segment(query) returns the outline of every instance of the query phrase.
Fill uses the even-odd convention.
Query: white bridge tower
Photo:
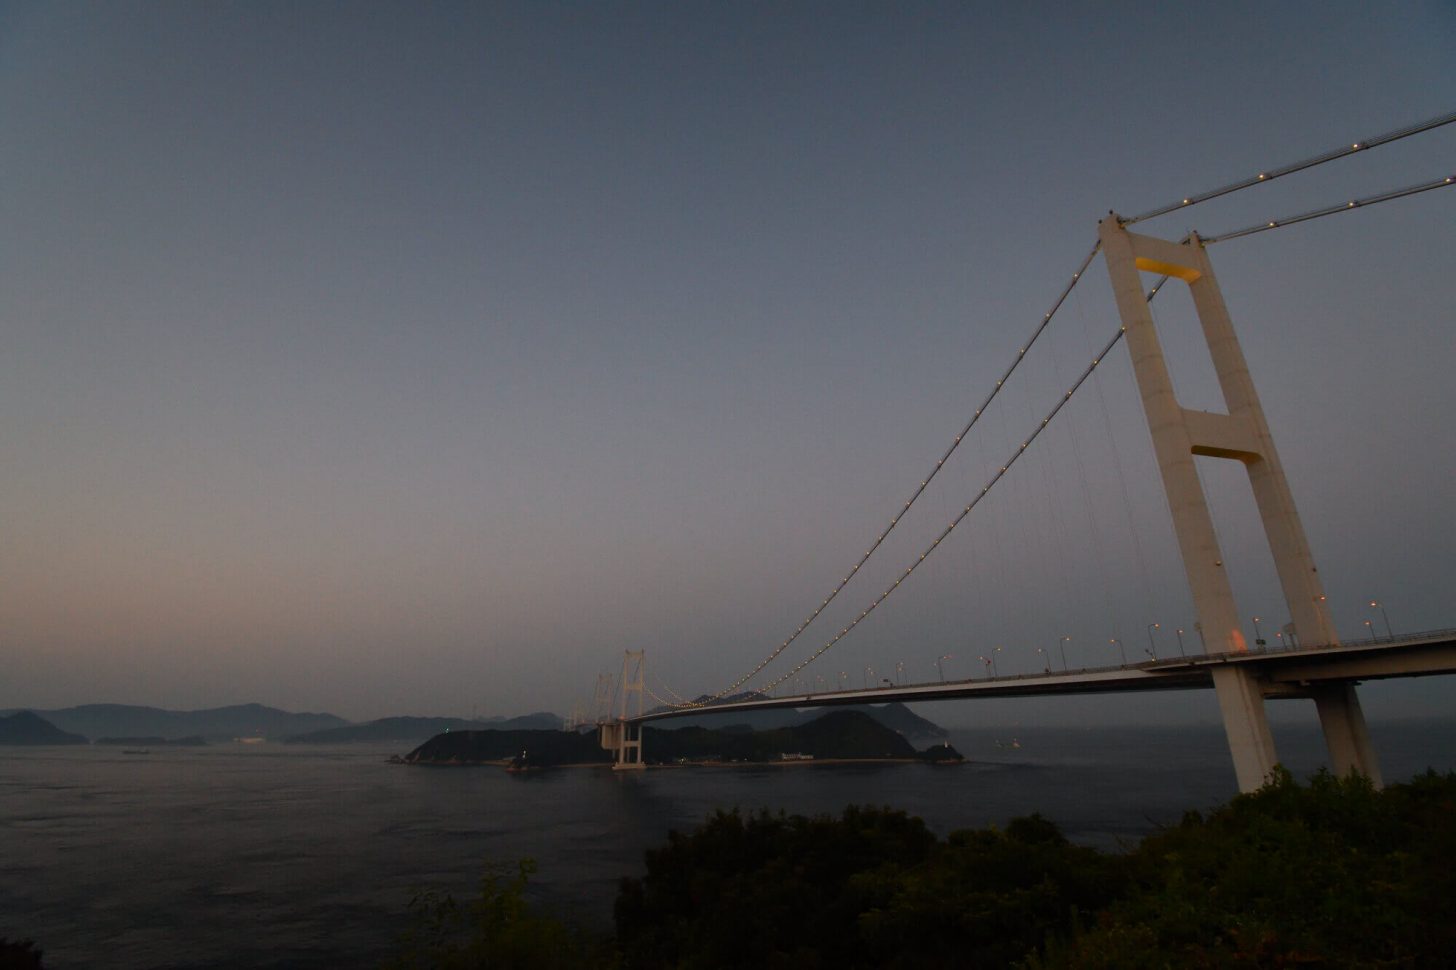
[[[598,721],[599,741],[603,749],[614,752],[614,770],[639,770],[645,767],[642,757],[642,723],[628,719],[642,716],[645,682],[645,650],[624,651],[623,666],[617,696],[620,701],[615,719],[607,711],[607,718]]]
[[[1237,460],[1245,466],[1299,644],[1309,646],[1338,644],[1316,568],[1255,389],[1205,249],[1196,234],[1181,244],[1129,232],[1115,212],[1100,222],[1100,238],[1207,652],[1236,654],[1248,651],[1205,496],[1195,465],[1195,455]],[[1155,273],[1183,280],[1189,288],[1228,412],[1219,414],[1184,409],[1177,401],[1139,272]],[[1263,700],[1277,693],[1243,664],[1220,664],[1213,669],[1214,683],[1241,791],[1259,788],[1278,762]],[[1310,688],[1293,696],[1284,689],[1276,695],[1314,698],[1336,773],[1360,772],[1379,785],[1379,770],[1352,681]]]

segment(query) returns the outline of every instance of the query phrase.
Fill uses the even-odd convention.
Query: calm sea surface
[[[33,938],[44,948],[48,967],[322,967],[375,965],[401,930],[412,891],[425,886],[471,895],[484,864],[533,857],[540,864],[530,895],[580,925],[606,929],[619,876],[641,874],[643,850],[661,843],[669,829],[689,829],[717,807],[768,808],[800,813],[837,812],[850,803],[891,805],[922,817],[938,832],[994,824],[1037,810],[1057,821],[1075,841],[1110,849],[1233,795],[1236,785],[1220,728],[1062,729],[1022,727],[1013,732],[987,729],[955,732],[951,740],[973,763],[954,769],[913,765],[663,769],[631,774],[592,769],[565,769],[515,777],[495,768],[423,768],[385,764],[385,758],[410,746],[223,745],[128,755],[115,748],[0,748],[0,936]],[[1372,723],[1387,781],[1402,780],[1427,767],[1456,770],[1456,721]],[[1275,728],[1282,758],[1300,775],[1316,769],[1324,755],[1317,728]]]

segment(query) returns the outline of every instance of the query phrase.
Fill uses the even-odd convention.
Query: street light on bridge
[[[1186,657],[1186,651],[1184,647],[1183,636],[1184,630],[1181,628],[1177,628],[1176,631],[1177,638],[1180,650],[1180,655]]]
[[[1043,648],[1039,646],[1035,648],[1037,653],[1042,656],[1044,667],[1044,673],[1050,674],[1051,670],[1051,666],[1050,659],[1047,657]]]
[[[1264,646],[1265,642],[1260,632],[1259,623],[1262,617],[1256,616],[1252,617],[1255,635],[1255,642],[1256,646]]]
[[[1387,636],[1393,640],[1393,633],[1389,619],[1384,607],[1379,601],[1372,599],[1369,605],[1373,608],[1378,608],[1380,611],[1387,629]]]
[[[1065,643],[1070,642],[1071,638],[1068,636],[1063,636],[1059,638],[1059,647],[1063,661],[1064,669],[1064,673],[1069,671],[1065,650]]]
[[[948,659],[952,659],[952,655],[942,655],[936,659],[935,665],[939,674],[941,682],[945,683],[945,676],[943,670],[942,662]]]
[[[1153,633],[1154,629],[1160,629],[1160,624],[1155,622],[1147,625],[1147,633],[1150,645],[1148,651],[1149,655],[1153,660],[1157,660],[1156,648]]]
[[[1374,632],[1372,620],[1367,619],[1363,621],[1370,636],[1371,641],[1375,642],[1377,638]]]
[[[1122,665],[1127,667],[1127,661],[1125,652],[1125,648],[1121,640],[1117,638],[1110,638],[1109,643],[1118,645],[1122,661]]]

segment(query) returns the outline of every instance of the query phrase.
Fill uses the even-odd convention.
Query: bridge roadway
[[[768,709],[979,698],[1066,695],[1213,688],[1213,671],[1221,665],[1246,665],[1254,669],[1268,699],[1307,697],[1310,685],[1403,677],[1456,673],[1456,628],[1334,645],[1276,649],[1260,648],[1241,653],[1181,656],[1127,665],[904,685],[894,685],[739,700],[672,709],[656,709],[624,721],[638,723],[684,716]]]

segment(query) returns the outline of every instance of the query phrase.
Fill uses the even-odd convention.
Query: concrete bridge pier
[[[1364,775],[1377,789],[1383,785],[1377,757],[1373,748],[1354,683],[1346,681],[1313,685],[1309,691],[1316,705],[1327,746],[1333,772],[1342,777],[1352,773]]]
[[[646,766],[642,759],[642,724],[619,720],[614,722],[603,722],[598,724],[599,742],[602,748],[614,754],[614,770],[633,770],[642,769]]]
[[[1263,684],[1252,672],[1237,666],[1222,666],[1211,672],[1240,792],[1251,792],[1262,786],[1278,763],[1275,745],[1265,709]]]

